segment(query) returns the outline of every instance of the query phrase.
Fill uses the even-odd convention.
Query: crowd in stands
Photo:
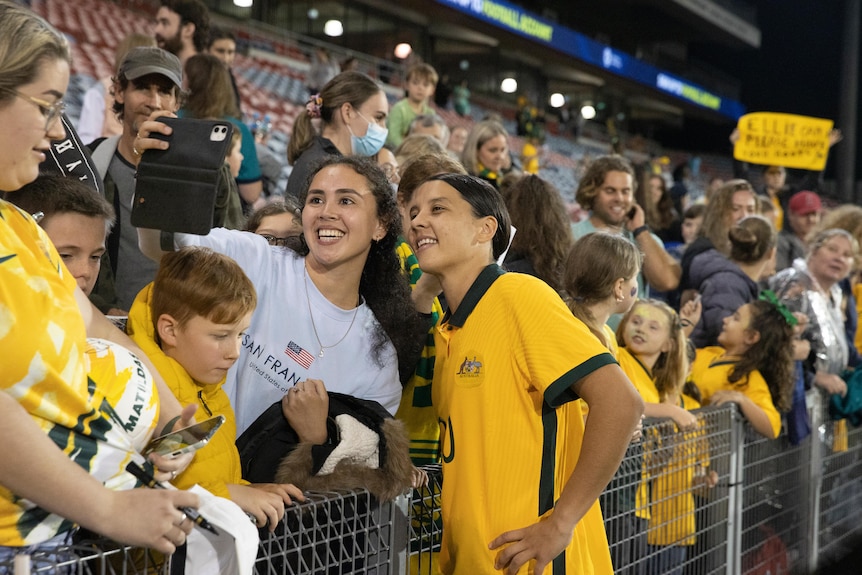
[[[707,451],[678,454],[683,470],[645,495],[650,515],[621,500],[626,533],[635,543],[612,558],[598,500],[631,442],[639,442],[641,417],[668,418],[679,432],[699,433],[695,408],[734,403],[756,433],[773,440],[784,430],[797,442],[807,435],[807,398],[848,394],[847,375],[859,362],[862,338],[858,325],[862,207],[825,207],[818,172],[790,184],[783,166],[763,166],[762,190],[738,164],[735,179],[713,181],[701,192],[690,163],[680,162],[670,177],[667,161],[603,149],[560,189],[543,175],[544,120],[527,109],[514,131],[495,113],[472,119],[467,86],[445,87],[455,101],[434,103],[439,74],[429,63],[417,62],[405,73],[403,98],[392,106],[386,86],[361,71],[346,69],[325,48],[316,50],[283,158],[267,147],[272,128],[245,120],[247,78],[233,33],[213,28],[200,0],[162,0],[150,36],[131,35],[117,46],[114,70],[87,90],[78,122],[61,122],[73,58],[67,41],[50,23],[9,0],[0,2],[0,189],[0,318],[1,372],[0,561],[27,547],[67,543],[76,524],[119,541],[170,553],[190,540],[194,524],[184,510],[202,503],[188,488],[197,484],[241,509],[260,529],[276,530],[286,507],[314,486],[364,487],[385,499],[425,480],[421,465],[442,462],[442,572],[486,572],[556,564],[571,572],[611,573],[651,553],[643,573],[679,572],[694,541],[692,485],[716,486]],[[230,121],[233,131],[213,194],[213,227],[205,236],[133,226],[137,168],[143,156],[170,148],[172,131],[163,117]],[[175,459],[143,453],[149,437],[218,414],[227,422],[208,446]],[[98,176],[87,181],[51,173],[46,156],[76,128],[85,145],[79,154]],[[131,384],[106,366],[105,345],[117,356],[131,354],[144,377],[134,424],[125,423],[119,400]],[[122,466],[136,460],[158,481],[171,482],[178,490],[145,490]],[[831,450],[846,450],[846,426],[837,422]],[[121,332],[107,316],[123,317]]]

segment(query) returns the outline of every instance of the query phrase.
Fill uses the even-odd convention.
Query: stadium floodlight
[[[549,99],[549,103],[551,107],[555,108],[559,108],[564,105],[566,100],[564,95],[558,92],[551,94]]]
[[[514,77],[507,77],[502,80],[500,88],[502,92],[509,94],[514,93],[517,91],[518,84]]]
[[[589,120],[595,118],[596,114],[596,108],[590,103],[586,103],[581,107],[580,112],[581,115],[584,119]]]
[[[340,37],[343,33],[343,25],[341,21],[332,19],[334,20],[328,20],[324,25],[324,32],[327,36],[334,37]]]
[[[409,43],[403,42],[396,45],[394,52],[395,57],[400,59],[404,59],[408,57],[412,52],[412,47]]]

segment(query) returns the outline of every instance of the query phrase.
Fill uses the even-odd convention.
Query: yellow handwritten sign
[[[819,171],[824,169],[829,151],[829,135],[833,127],[833,121],[824,119],[781,113],[760,112],[747,114],[741,117],[738,124],[739,138],[734,147],[734,159],[756,164],[785,166],[784,167]]]

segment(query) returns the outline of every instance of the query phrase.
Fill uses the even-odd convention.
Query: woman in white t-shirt
[[[394,415],[402,393],[400,373],[411,374],[427,328],[411,303],[409,287],[400,266],[394,247],[402,227],[394,196],[383,172],[367,158],[349,157],[330,157],[316,170],[301,198],[303,235],[296,249],[270,245],[261,235],[215,228],[206,236],[176,234],[176,246],[203,245],[234,258],[254,283],[260,301],[249,329],[244,335],[239,359],[229,373],[225,386],[237,415],[237,434],[241,434],[264,410],[294,387],[304,391],[306,378],[322,380],[327,389],[378,402]],[[146,231],[141,233],[142,250],[149,255],[160,255],[158,240]],[[147,134],[146,128],[159,129],[152,121],[141,128]]]

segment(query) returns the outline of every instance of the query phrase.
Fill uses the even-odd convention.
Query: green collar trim
[[[643,370],[652,381],[653,376],[650,369],[647,368],[636,355],[630,352],[629,353],[630,355],[635,361]]]
[[[448,309],[444,316],[443,323],[447,323],[451,326],[459,328],[463,326],[467,319],[481,299],[491,286],[499,277],[507,272],[495,263],[485,267],[468,290],[457,311],[452,315]]]

